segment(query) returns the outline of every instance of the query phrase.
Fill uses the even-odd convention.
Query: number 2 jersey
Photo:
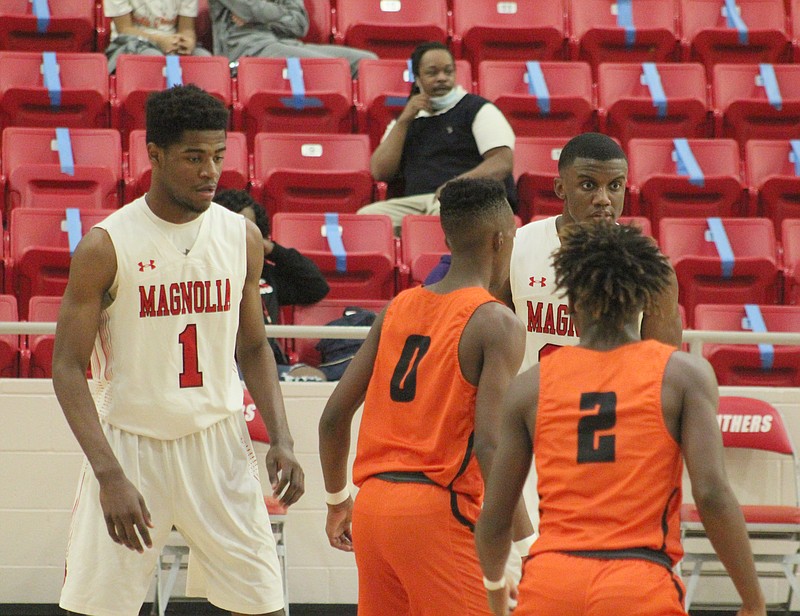
[[[483,494],[483,481],[472,449],[477,388],[466,380],[461,371],[458,349],[463,330],[478,307],[495,300],[485,289],[473,287],[461,289],[445,294],[437,294],[420,287],[401,292],[390,304],[385,314],[373,373],[367,390],[353,470],[353,482],[359,486],[370,477],[384,472],[421,473],[437,484],[469,497],[479,507]]]
[[[525,353],[520,372],[526,370],[539,362],[541,358],[559,347],[579,344],[579,335],[570,314],[566,296],[556,292],[555,273],[552,263],[552,254],[561,246],[556,226],[557,216],[528,223],[517,230],[510,265],[510,282],[515,311],[518,317],[526,325],[526,340]]]
[[[531,549],[531,554],[555,551],[645,550],[660,553],[674,565],[682,556],[679,525],[683,463],[680,446],[668,431],[663,418],[661,393],[664,371],[674,348],[652,340],[645,340],[602,352],[576,347],[562,348],[542,359],[540,370],[540,388],[533,446],[538,480],[540,520],[539,537]]]
[[[245,219],[214,203],[202,214],[198,234],[189,252],[185,255],[148,215],[146,200],[142,197],[126,205],[97,225],[107,232],[113,244],[117,262],[116,275],[109,292],[110,304],[102,312],[92,359],[93,393],[100,416],[109,423],[128,432],[159,439],[176,439],[201,430],[241,410],[243,393],[234,358],[239,320],[239,309],[246,273]]]

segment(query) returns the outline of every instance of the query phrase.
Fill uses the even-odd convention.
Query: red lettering
[[[165,286],[161,284],[160,288],[159,299],[159,303],[157,312],[156,316],[169,316],[169,305]]]
[[[548,304],[546,313],[545,320],[543,327],[543,333],[548,334],[555,334],[554,321],[554,317],[553,308],[552,304]]]
[[[144,286],[139,286],[140,300],[140,318],[156,316],[155,311],[155,302],[154,298],[155,290],[155,286],[151,285],[146,291]]]

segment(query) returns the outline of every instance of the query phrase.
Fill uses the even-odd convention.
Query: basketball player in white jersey
[[[578,333],[570,314],[565,297],[556,292],[551,255],[560,245],[559,232],[567,225],[586,221],[615,222],[622,213],[628,170],[627,158],[619,145],[610,137],[597,133],[584,133],[573,138],[562,148],[558,165],[559,175],[554,182],[554,192],[564,203],[563,214],[529,223],[517,230],[511,259],[509,284],[503,298],[513,308],[526,327],[526,350],[521,372],[537,364],[542,356],[558,347],[578,344]],[[673,274],[670,287],[662,294],[654,308],[643,313],[641,323],[642,339],[652,338],[677,347],[681,343],[682,327],[678,306],[678,281]]]
[[[288,506],[303,493],[303,473],[295,458],[272,353],[265,337],[258,283],[263,261],[262,237],[254,224],[212,202],[225,150],[228,111],[218,100],[192,85],[154,93],[147,102],[147,147],[153,170],[149,193],[120,209],[87,233],[75,251],[56,331],[53,378],[56,395],[87,460],[79,486],[70,534],[60,606],[71,612],[92,615],[137,615],[152,579],[156,560],[173,526],[181,531],[190,547],[198,571],[197,590],[212,603],[235,614],[283,614],[284,601],[275,544],[242,413],[242,391],[237,365],[272,437],[266,463],[273,489]],[[91,393],[84,374],[91,355]]]
[[[552,255],[560,246],[559,232],[568,225],[594,220],[600,223],[615,223],[622,213],[628,170],[627,158],[619,145],[608,136],[597,133],[585,133],[572,138],[561,151],[558,165],[559,175],[554,182],[554,192],[564,203],[562,214],[526,224],[517,230],[511,257],[509,282],[500,297],[512,307],[525,326],[526,336],[525,353],[520,373],[539,363],[541,357],[561,346],[578,345],[579,335],[564,295],[556,291]],[[678,284],[673,272],[668,287],[641,317],[641,337],[655,339],[674,346],[681,345],[682,326],[678,305]],[[531,472],[524,486],[523,493],[528,511],[534,514],[533,523],[537,526],[538,499],[535,472]],[[520,573],[509,567],[508,574],[513,580]]]

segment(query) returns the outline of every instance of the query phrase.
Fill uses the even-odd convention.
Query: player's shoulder
[[[670,384],[679,385],[687,388],[700,387],[704,384],[711,382],[716,383],[716,378],[711,364],[703,357],[678,350],[674,350],[670,356],[664,374],[664,379]]]
[[[524,325],[512,310],[504,304],[498,301],[489,301],[482,304],[476,309],[475,314],[476,318],[471,320],[477,328],[479,326],[488,339],[503,338],[507,336],[524,336]]]
[[[515,247],[518,242],[523,242],[530,239],[539,237],[552,227],[555,228],[557,216],[553,216],[532,221],[523,225],[516,230],[515,239]]]

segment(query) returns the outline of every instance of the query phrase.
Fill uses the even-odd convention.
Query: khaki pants
[[[381,214],[390,216],[394,227],[395,234],[399,236],[403,217],[407,215],[439,215],[439,201],[434,198],[434,192],[412,196],[395,198],[370,204],[358,210],[358,214]]]

